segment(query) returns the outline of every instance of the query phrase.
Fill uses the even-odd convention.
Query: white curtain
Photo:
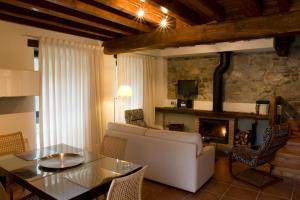
[[[144,71],[143,88],[143,100],[144,118],[147,124],[151,126],[155,126],[155,75],[155,69],[158,63],[156,58],[148,56],[144,56],[144,63],[143,61],[144,67],[143,66]]]
[[[154,57],[135,54],[118,54],[117,65],[118,66],[117,73],[117,77],[118,87],[121,85],[129,85],[132,89],[132,96],[128,97],[118,98],[116,106],[116,121],[121,122],[125,122],[124,115],[125,110],[130,109],[144,108],[145,121],[149,125],[154,125],[155,117],[154,92],[155,67],[157,63],[157,59]]]
[[[88,45],[83,43],[67,41],[57,39],[45,38],[40,39],[39,56],[41,79],[40,114],[41,126],[41,145],[46,146],[64,143],[76,147],[92,150],[92,148],[99,144],[102,137],[101,124],[101,97],[100,93],[101,81],[101,72],[103,65],[103,54],[100,45]]]

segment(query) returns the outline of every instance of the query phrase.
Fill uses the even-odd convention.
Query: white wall
[[[17,24],[3,21],[0,20],[0,68],[26,70],[34,70],[33,63],[33,59],[34,53],[33,48],[27,47],[27,38],[40,38],[41,36],[80,41],[91,44],[97,44],[99,41],[89,39],[42,29]],[[31,97],[15,97],[13,98],[0,98],[0,109],[5,107],[0,114],[0,134],[5,134],[17,131],[22,131],[29,144],[30,149],[35,148],[36,142],[35,120],[33,98]],[[108,55],[105,59],[110,67],[112,60],[111,59]],[[109,83],[107,90],[105,90],[105,97],[109,96]],[[110,83],[109,77],[106,77],[106,81]],[[108,105],[108,111],[110,108]]]

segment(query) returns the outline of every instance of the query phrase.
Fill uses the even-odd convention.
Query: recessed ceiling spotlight
[[[32,10],[38,12],[40,10],[38,9],[34,7],[33,6]]]
[[[160,25],[162,28],[166,28],[168,26],[168,22],[167,17],[166,15],[165,17],[163,17],[160,23]]]
[[[168,12],[168,9],[162,6],[159,8],[161,8],[161,12],[165,14],[169,13]]]
[[[144,3],[146,1],[144,0],[139,0]]]
[[[137,16],[140,18],[144,16],[144,9],[140,8],[137,13]]]

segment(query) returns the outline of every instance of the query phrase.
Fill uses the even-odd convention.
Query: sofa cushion
[[[200,134],[196,133],[183,132],[164,130],[160,130],[148,129],[145,134],[146,136],[159,138],[167,140],[175,141],[180,142],[194,144],[196,144],[197,148],[197,155],[200,155],[202,151],[203,147],[202,138]]]
[[[121,123],[117,123],[109,122],[107,128],[107,129],[116,131],[123,132],[131,134],[141,135],[145,135],[145,133],[147,129],[147,128],[137,126],[128,124]]]

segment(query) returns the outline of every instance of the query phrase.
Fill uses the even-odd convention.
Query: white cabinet
[[[38,96],[39,94],[39,72],[22,70],[18,70],[0,69],[0,97],[8,97],[29,96]]]

